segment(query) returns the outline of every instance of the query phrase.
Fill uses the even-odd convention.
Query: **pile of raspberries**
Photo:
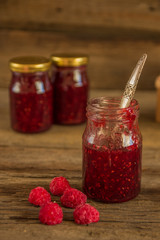
[[[76,189],[71,187],[67,179],[61,176],[62,177],[57,177],[53,178],[50,184],[50,191],[53,195],[57,196],[61,196],[60,200],[62,205],[65,207],[71,208],[75,209],[73,213],[74,221],[78,224],[88,224],[99,221],[99,213],[97,209],[96,209],[92,206],[86,203],[87,199],[86,195],[80,191]],[[29,195],[28,201],[32,204],[36,205],[41,207],[39,213],[39,219],[43,224],[54,225],[59,224],[62,222],[63,218],[63,212],[61,207],[55,202],[51,202],[51,197],[50,193],[46,191],[43,187],[37,187],[33,189],[32,189]]]

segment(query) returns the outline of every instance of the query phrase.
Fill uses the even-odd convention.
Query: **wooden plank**
[[[110,89],[123,89],[138,59],[144,52],[148,52],[148,58],[138,86],[139,89],[154,89],[154,81],[159,73],[160,53],[160,45],[156,42],[141,40],[133,41],[135,40],[109,40],[105,39],[101,40],[94,39],[82,39],[78,36],[74,36],[66,33],[44,32],[1,30],[0,33],[0,50],[1,54],[0,63],[0,87],[8,87],[11,78],[9,69],[8,68],[8,62],[11,57],[22,55],[40,55],[49,56],[53,53],[76,53],[76,52],[89,54],[90,58],[88,72],[90,80],[90,84],[91,88]]]
[[[50,227],[38,224],[32,224],[28,225],[24,224],[7,224],[7,228],[5,224],[1,226],[5,229],[0,231],[2,240],[11,240],[13,236],[18,240],[24,240],[37,239],[42,240],[46,239],[69,240],[72,238],[74,240],[95,240],[98,238],[102,240],[122,240],[120,239],[129,240],[149,240],[153,239],[155,240],[159,240],[159,231],[157,224],[151,223],[146,224],[142,223],[133,224],[131,223],[121,223],[119,229],[119,224],[110,222],[105,223],[105,228],[103,223],[98,223],[94,225],[84,226],[76,226],[71,222],[65,222],[55,227],[53,226]],[[9,228],[10,236],[7,231]]]
[[[8,60],[14,56],[29,54],[35,54],[48,56],[52,53],[87,53],[90,57],[89,69],[89,74],[91,82],[91,88],[122,89],[132,70],[138,58],[143,52],[147,52],[149,56],[146,66],[144,70],[143,77],[139,85],[139,89],[153,89],[155,77],[159,74],[160,51],[159,47],[160,31],[160,27],[157,23],[160,19],[159,10],[160,6],[158,0],[132,1],[123,0],[120,4],[118,0],[111,1],[107,0],[95,0],[87,2],[83,0],[79,2],[73,0],[71,5],[67,0],[58,1],[60,0],[51,1],[38,0],[32,1],[9,0],[0,2],[0,49],[1,53],[0,64],[2,70],[0,73],[0,87],[8,87],[10,79],[8,67]]]
[[[131,1],[123,0],[121,3],[117,0],[112,1],[106,0],[94,0],[86,2],[85,0],[77,1],[73,0],[71,5],[67,0],[57,0],[51,1],[47,0],[22,0],[24,1],[16,0],[8,0],[6,1],[0,1],[0,26],[3,27],[24,28],[26,27],[30,29],[33,28],[45,28],[49,25],[51,30],[55,24],[62,24],[68,25],[72,24],[76,26],[82,25],[85,26],[98,26],[117,27],[137,29],[160,30],[160,25],[156,23],[160,21],[159,9],[160,11],[159,0],[145,0],[142,2],[137,0]]]
[[[0,117],[0,145],[3,146],[17,146],[17,145],[21,146],[30,147],[34,146],[50,148],[81,148],[81,144],[82,140],[81,137],[85,127],[85,124],[74,126],[67,126],[53,125],[49,131],[38,134],[23,134],[13,131],[10,126],[9,108],[9,104],[8,93],[7,89],[0,89],[0,112],[2,117]],[[141,113],[139,123],[140,121],[140,127],[143,137],[143,143],[145,147],[160,148],[160,141],[157,139],[160,139],[160,131],[159,124],[155,122],[156,95],[154,91],[142,92],[144,91],[137,91],[136,95],[141,107]],[[92,90],[90,94],[91,97],[104,96],[120,96],[122,92],[118,91],[106,91],[98,90],[100,91]]]
[[[41,239],[41,234],[45,238],[49,237],[49,239],[54,236],[57,239],[64,239],[64,232],[67,235],[65,239],[96,239],[97,235],[101,239],[122,239],[122,235],[124,240],[129,238],[132,239],[143,239],[159,239],[160,219],[159,190],[158,192],[159,183],[160,161],[159,163],[160,154],[160,150],[151,149],[151,148],[144,149],[143,156],[143,167],[142,190],[140,195],[132,201],[120,204],[106,204],[95,202],[89,199],[88,202],[99,210],[101,218],[100,222],[94,225],[86,226],[78,226],[73,223],[73,209],[63,208],[64,216],[64,222],[60,225],[49,227],[39,224],[38,215],[39,209],[30,205],[27,200],[30,190],[39,185],[44,187],[49,191],[49,182],[54,177],[60,175],[67,177],[70,182],[71,186],[81,189],[81,156],[80,149],[57,149],[35,148],[11,147],[1,147],[0,150],[0,185],[1,189],[0,218],[1,227],[0,231],[2,239],[7,240],[12,238],[21,239],[28,239],[34,236],[34,239]],[[60,203],[58,196],[52,199]]]

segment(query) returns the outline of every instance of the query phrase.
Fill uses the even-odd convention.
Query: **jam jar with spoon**
[[[141,180],[141,169],[142,147],[142,138],[138,123],[139,111],[139,105],[137,101],[133,99],[134,95],[140,75],[148,54],[144,54],[140,59],[132,73],[130,78],[126,85],[122,98],[113,98],[101,97],[89,100],[87,110],[87,117],[88,119],[86,128],[83,135],[83,168],[82,173],[83,185],[83,189],[87,195],[89,197],[99,201],[111,203],[127,201],[137,196],[140,192]]]
[[[101,97],[99,98],[91,99],[88,104],[87,111],[87,115],[88,119],[86,128],[83,137],[83,189],[87,196],[95,200],[105,202],[122,202],[134,198],[140,192],[141,172],[142,139],[138,124],[139,106],[138,102],[136,100],[132,100],[130,107],[123,109],[119,109],[120,99],[118,98],[113,98]]]

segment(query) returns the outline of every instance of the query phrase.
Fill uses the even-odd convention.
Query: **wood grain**
[[[148,59],[139,84],[139,89],[154,89],[154,79],[159,75],[160,53],[160,27],[158,23],[160,20],[160,5],[158,0],[145,0],[141,1],[137,0],[131,1],[123,0],[121,3],[117,0],[112,1],[106,0],[79,1],[73,0],[71,5],[67,0],[56,0],[52,1],[46,0],[9,0],[5,1],[0,1],[0,65],[2,70],[0,72],[0,87],[8,87],[10,80],[10,74],[8,68],[8,62],[11,57],[22,55],[40,55],[49,56],[53,53],[72,53],[89,54],[90,60],[88,70],[90,78],[91,88],[108,89],[122,89],[130,75],[138,59],[144,52],[148,52]]]
[[[10,127],[9,118],[8,93],[6,89],[0,89],[0,239],[5,240],[18,239],[30,240],[55,239],[60,240],[64,239],[68,240],[72,239],[83,240],[97,239],[108,240],[152,240],[150,239],[159,240],[160,232],[160,191],[159,187],[160,183],[160,131],[159,124],[155,122],[154,115],[155,111],[156,95],[154,91],[143,91],[137,92],[136,97],[140,101],[141,108],[140,127],[142,131],[143,141],[142,188],[140,195],[136,198],[130,201],[119,204],[105,204],[93,201],[88,198],[88,202],[98,209],[100,213],[100,222],[86,226],[82,226],[76,225],[73,221],[73,209],[63,208],[64,216],[64,220],[62,224],[54,226],[47,226],[40,224],[38,218],[39,208],[31,206],[27,200],[30,190],[38,185],[44,187],[49,191],[49,183],[53,177],[62,175],[67,178],[72,186],[81,190],[81,163],[82,159],[81,150],[81,136],[84,129],[85,125],[70,127],[54,125],[50,130],[45,133],[37,134],[22,134],[12,131]],[[120,96],[120,91],[91,91],[90,96]],[[59,203],[60,203],[59,197],[51,198]]]
[[[159,42],[145,41],[145,39],[136,41],[132,40],[109,40],[105,39],[101,40],[89,38],[84,39],[77,36],[73,36],[73,33],[46,32],[32,31],[8,30],[0,30],[0,53],[1,51],[0,64],[1,68],[0,75],[0,87],[8,87],[11,77],[8,67],[8,62],[10,58],[20,55],[43,55],[48,57],[53,53],[76,53],[76,52],[89,54],[90,58],[88,72],[90,80],[90,88],[111,89],[123,89],[131,73],[139,58],[144,52],[148,52],[148,59],[146,63],[138,85],[138,89],[154,89],[154,84],[155,78],[159,75],[160,53],[160,46]]]
[[[64,222],[58,226],[54,227],[43,226],[38,223],[25,225],[27,224],[8,224],[7,229],[9,228],[10,233],[16,236],[16,240],[20,240],[22,239],[26,240],[35,239],[43,240],[44,238],[48,240],[55,239],[65,240],[75,239],[81,240],[85,239],[90,240],[96,240],[98,237],[102,240],[119,240],[123,238],[124,240],[128,240],[128,239],[132,240],[136,239],[137,240],[144,240],[159,239],[159,234],[157,224],[151,223],[139,223],[135,224],[129,223],[124,223],[120,224],[120,228],[118,223],[114,222],[113,223],[109,222],[104,223],[100,222],[95,225],[85,226],[76,226],[71,222]],[[5,230],[1,230],[1,235],[2,239],[7,240],[11,240],[13,237],[8,238],[8,235],[4,225],[3,225]]]
[[[97,0],[87,1],[83,0],[79,1],[73,0],[71,5],[67,0],[56,0],[52,1],[46,0],[22,0],[24,1],[16,0],[9,0],[5,1],[0,1],[0,26],[3,27],[22,28],[26,27],[30,29],[37,27],[43,29],[49,25],[51,30],[56,24],[82,26],[94,26],[117,27],[137,29],[141,29],[155,30],[159,31],[160,27],[157,23],[160,19],[159,11],[160,9],[159,0],[142,0],[144,1],[134,0],[130,1],[124,0],[121,3],[117,0],[112,1],[106,0]]]

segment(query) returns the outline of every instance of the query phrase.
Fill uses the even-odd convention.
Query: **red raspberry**
[[[63,206],[71,208],[76,208],[77,206],[85,203],[87,199],[87,196],[85,194],[78,190],[73,188],[68,188],[70,189],[66,189],[64,193],[61,197],[61,199],[60,199]]]
[[[63,218],[63,212],[61,207],[56,203],[55,203],[50,202],[46,204],[41,207],[39,214],[39,220],[44,224],[53,225],[60,224],[62,222]]]
[[[70,187],[69,183],[67,179],[61,176],[62,177],[57,177],[53,178],[50,184],[50,192],[54,195],[59,196],[63,195],[63,194],[67,187],[68,188]]]
[[[33,189],[32,189],[29,195],[28,201],[32,204],[39,206],[41,206],[46,203],[51,201],[51,197],[49,193],[42,187],[37,187]]]
[[[79,206],[75,209],[73,213],[74,219],[77,224],[89,224],[94,222],[98,222],[99,220],[99,213],[97,209],[92,206],[88,204],[84,204],[84,205]]]

